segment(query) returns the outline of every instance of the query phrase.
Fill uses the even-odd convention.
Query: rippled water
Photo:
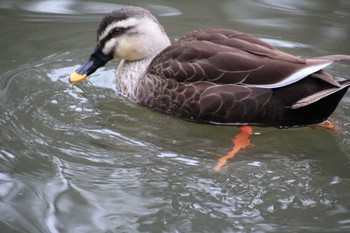
[[[113,87],[115,62],[100,70],[87,81],[73,85],[68,82],[68,76],[90,53],[94,46],[96,26],[105,12],[123,5],[138,5],[151,10],[165,27],[170,37],[175,39],[192,30],[205,27],[227,27],[253,34],[288,52],[302,56],[315,56],[336,53],[350,54],[350,13],[350,1],[294,1],[290,0],[272,1],[268,0],[230,1],[181,1],[165,3],[158,1],[65,1],[0,1],[1,38],[0,86],[0,232],[259,232],[350,232],[350,143],[349,134],[350,95],[347,94],[333,115],[333,119],[342,129],[338,132],[307,128],[284,130],[268,128],[256,128],[252,141],[255,147],[243,151],[220,172],[211,171],[217,160],[232,147],[231,138],[239,131],[235,128],[197,124],[155,112],[126,100]],[[340,63],[331,67],[331,72],[340,78],[350,78],[350,63]]]

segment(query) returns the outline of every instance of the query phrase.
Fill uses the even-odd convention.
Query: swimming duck
[[[245,138],[242,148],[251,145],[248,138],[252,132],[246,125],[270,126],[279,128],[298,127],[318,124],[326,120],[331,115],[350,86],[350,80],[337,81],[323,69],[336,61],[350,60],[350,55],[331,55],[304,59],[281,51],[267,43],[250,35],[229,29],[204,29],[192,32],[171,44],[166,32],[156,18],[147,10],[137,7],[126,7],[108,13],[99,24],[97,31],[97,44],[90,58],[74,72],[70,75],[70,82],[77,82],[86,78],[114,58],[122,59],[116,71],[116,81],[118,90],[133,101],[159,111],[197,121],[215,124],[245,126],[241,128]]]

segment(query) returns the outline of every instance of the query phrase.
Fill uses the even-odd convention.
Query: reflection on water
[[[119,8],[123,5],[109,3],[89,2],[82,2],[74,0],[62,0],[58,1],[52,0],[43,0],[41,1],[1,1],[0,8],[10,9],[14,9],[19,8],[31,12],[41,13],[58,14],[76,14],[81,12],[92,13],[105,13],[115,8]]]
[[[220,155],[225,154],[231,146],[231,138],[237,132],[236,128],[196,124],[158,113],[130,102],[114,89],[114,63],[96,73],[85,82],[73,85],[68,82],[68,76],[91,52],[95,42],[95,28],[103,12],[125,5],[137,5],[148,8],[158,16],[171,38],[176,38],[193,29],[211,26],[233,28],[263,37],[265,41],[288,52],[303,56],[311,56],[342,52],[350,54],[348,39],[350,29],[348,23],[350,7],[348,1],[234,1],[204,1],[200,3],[188,0],[171,3],[127,1],[0,1],[0,7],[2,24],[0,42],[5,48],[0,66],[0,232],[317,232],[350,232],[349,120],[350,102],[349,94],[342,102],[332,118],[343,128],[340,132],[330,132],[319,129],[303,129],[281,130],[256,127],[252,142],[256,146],[241,152],[221,173],[210,170]],[[350,64],[342,63],[331,67],[333,73],[340,77],[349,78]]]
[[[29,1],[21,2],[11,1],[0,1],[0,8],[9,9],[14,9],[19,8],[31,12],[39,13],[56,14],[65,14],[96,13],[107,13],[113,9],[117,9],[121,7],[129,4],[122,5],[122,4],[91,1],[65,0],[56,1],[56,0]],[[180,15],[181,13],[179,10],[168,6],[152,4],[148,5],[148,9],[155,11],[158,15],[163,16],[171,16]]]

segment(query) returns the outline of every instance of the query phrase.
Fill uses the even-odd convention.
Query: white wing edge
[[[295,72],[283,80],[277,83],[272,84],[260,85],[252,85],[252,86],[260,88],[278,88],[286,86],[296,82],[304,78],[309,75],[318,71],[324,68],[333,63],[333,61],[325,60],[323,63],[309,66],[303,68]]]

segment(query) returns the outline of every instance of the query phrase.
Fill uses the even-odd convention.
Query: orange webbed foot
[[[340,131],[340,127],[337,125],[336,124],[333,120],[329,119],[327,119],[327,120],[317,125],[318,126],[320,127],[328,130],[337,132]],[[313,128],[316,126],[311,127]]]
[[[213,169],[214,171],[218,171],[222,169],[227,163],[228,160],[232,158],[242,149],[244,149],[253,146],[250,142],[250,138],[249,137],[253,134],[253,130],[251,126],[241,126],[240,128],[240,132],[234,137],[233,142],[233,147],[231,151],[230,151],[225,155],[220,158],[219,158],[218,162],[214,168]]]

